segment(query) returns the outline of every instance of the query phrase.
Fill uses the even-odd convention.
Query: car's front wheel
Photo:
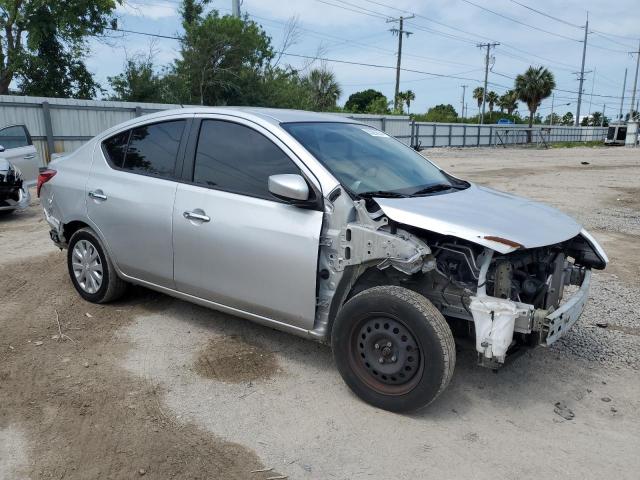
[[[73,284],[80,295],[86,300],[93,303],[106,303],[122,296],[128,284],[118,277],[112,262],[94,231],[89,228],[82,228],[74,233],[69,241],[67,259],[69,274]]]
[[[398,412],[415,410],[432,402],[447,386],[452,376],[455,363],[455,346],[452,333],[442,314],[423,296],[413,291],[398,286],[379,286],[361,292],[348,301],[337,316],[332,332],[332,347],[337,367],[348,386],[363,400],[382,409]]]

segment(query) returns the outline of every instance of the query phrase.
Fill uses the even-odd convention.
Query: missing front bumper
[[[558,308],[551,313],[546,310],[536,309],[531,305],[515,302],[511,300],[503,299],[482,295],[471,297],[469,308],[472,314],[475,326],[476,338],[476,349],[479,353],[481,365],[490,365],[493,369],[497,365],[504,363],[507,352],[514,343],[514,332],[539,335],[539,344],[543,346],[549,346],[563,336],[577,322],[583,311],[588,298],[591,281],[591,271],[586,269],[580,288]]]

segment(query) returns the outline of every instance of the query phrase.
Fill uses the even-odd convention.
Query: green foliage
[[[497,104],[500,98],[497,93],[493,91],[489,91],[486,96],[486,103],[488,104],[489,112],[492,113],[494,109],[495,104]]]
[[[571,112],[566,112],[562,117],[561,121],[561,125],[570,126],[574,125],[575,122],[573,113]]]
[[[341,89],[335,79],[334,74],[323,67],[323,68],[311,70],[306,76],[302,78],[302,83],[309,93],[311,100],[311,108],[316,111],[331,111],[335,109],[337,101],[341,94]]]
[[[554,113],[546,116],[544,120],[544,124],[547,125],[551,124],[552,125],[559,125],[562,123],[562,119],[558,114]]]
[[[609,126],[609,120],[606,116],[603,123],[603,117],[602,112],[594,112],[589,116],[584,117],[581,121],[581,126]]]
[[[181,58],[176,61],[171,73],[181,79],[184,85],[177,93],[181,96],[182,103],[195,103],[203,105],[223,105],[227,104],[244,105],[251,104],[255,94],[255,85],[259,84],[274,55],[270,39],[258,24],[246,18],[242,19],[229,16],[220,16],[215,10],[202,17],[184,18],[185,35],[181,41]]]
[[[425,115],[416,115],[415,118],[417,121],[436,122],[448,123],[457,122],[458,118],[458,114],[453,106],[449,104],[441,104],[430,108]]]
[[[498,105],[502,113],[506,110],[508,115],[512,115],[518,107],[518,102],[517,104],[518,97],[517,93],[513,90],[509,90],[499,97],[498,101]]]
[[[40,0],[1,0],[0,8],[0,94],[6,94],[12,81],[17,77],[21,91],[25,93],[46,95],[90,97],[94,94],[97,87],[83,63],[87,36],[103,33],[106,27],[116,25],[112,15],[117,5],[122,0],[49,0],[45,2]]]
[[[473,90],[472,94],[472,98],[474,98],[477,102],[478,108],[481,108],[482,102],[483,101],[484,89],[483,87],[477,87]]]
[[[386,97],[379,91],[372,89],[368,89],[362,91],[356,92],[350,95],[345,104],[344,109],[349,112],[356,113],[366,113],[371,103],[380,98],[384,99],[385,106],[388,104]],[[379,113],[388,113],[388,109],[385,111]]]
[[[405,102],[407,106],[407,112],[409,112],[411,103],[415,98],[415,93],[411,90],[406,90],[408,91],[398,93],[397,101],[398,111],[397,113],[403,113],[404,109]]]
[[[382,96],[378,97],[372,100],[367,106],[364,113],[375,114],[380,114],[382,115],[391,113],[390,107],[390,103],[387,99],[383,94]]]
[[[518,96],[518,99],[526,103],[530,111],[529,120],[529,126],[531,127],[535,118],[536,112],[542,101],[550,96],[556,84],[552,73],[546,67],[529,67],[523,74],[519,74],[515,80],[515,90]]]
[[[163,88],[165,84],[163,79],[155,70],[152,55],[145,57],[138,57],[127,59],[125,66],[124,72],[116,76],[108,77],[108,81],[114,93],[110,100],[116,100],[134,102],[163,102]]]

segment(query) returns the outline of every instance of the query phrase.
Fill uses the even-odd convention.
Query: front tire
[[[455,364],[455,345],[452,333],[442,314],[424,296],[405,288],[394,286],[379,286],[364,291],[355,296],[345,304],[336,318],[332,333],[332,348],[337,367],[345,382],[362,400],[376,407],[395,412],[405,412],[415,410],[431,403],[447,386],[452,376]]]
[[[67,257],[68,269],[71,280],[78,293],[86,300],[93,303],[106,303],[120,298],[126,290],[127,283],[120,279],[115,270],[113,263],[107,254],[100,240],[93,230],[89,228],[82,228],[74,233],[69,241]]]

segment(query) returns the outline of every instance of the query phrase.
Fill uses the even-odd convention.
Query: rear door
[[[14,165],[22,172],[24,181],[27,186],[35,185],[37,179],[39,167],[43,165],[28,131],[24,125],[6,126],[0,130],[0,158],[5,158]]]
[[[319,239],[323,215],[321,211],[295,207],[275,198],[268,190],[268,177],[275,174],[292,173],[310,175],[278,139],[268,132],[249,122],[224,120],[211,118],[202,120],[190,142],[192,153],[185,162],[188,183],[178,184],[174,212],[174,264],[176,289],[230,307],[307,329],[312,328],[315,314],[317,266]]]
[[[191,119],[175,118],[139,126],[112,136],[96,147],[91,173],[87,185],[87,209],[89,217],[99,229],[119,267],[126,275],[169,288],[173,288],[172,217],[176,186],[176,171],[181,168],[180,160],[184,150],[184,141]]]

